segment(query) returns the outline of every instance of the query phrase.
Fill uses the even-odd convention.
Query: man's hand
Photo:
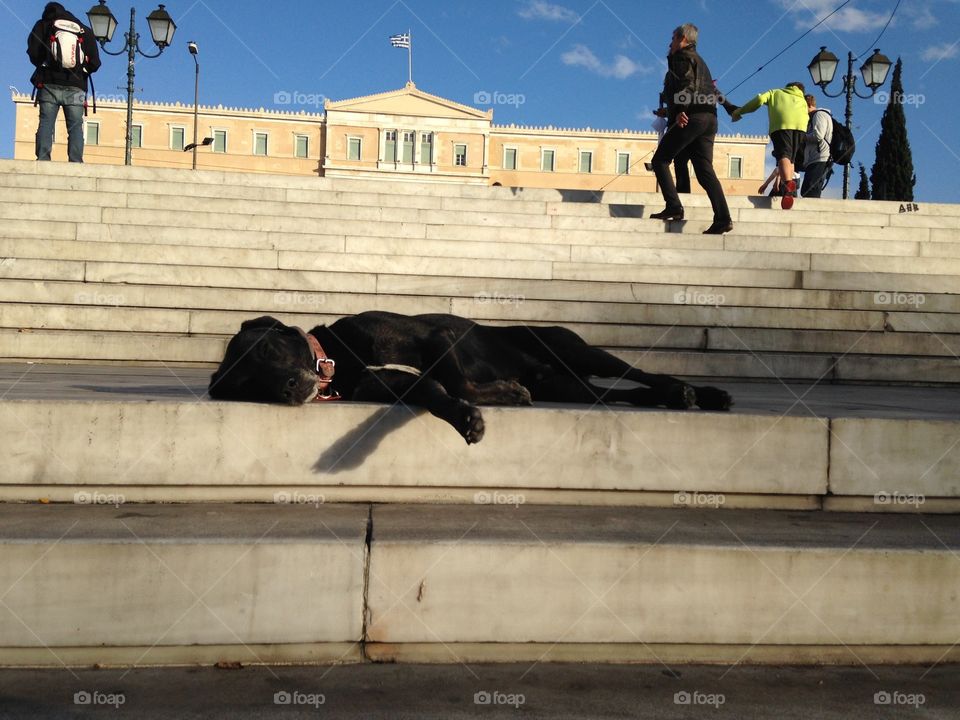
[[[664,108],[660,108],[651,112],[654,116],[663,118],[667,116],[667,110]]]
[[[689,121],[689,117],[685,112],[681,112],[678,116],[676,122],[679,127],[684,129],[688,125]]]

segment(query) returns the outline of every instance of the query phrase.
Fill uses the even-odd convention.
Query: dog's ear
[[[287,327],[282,322],[271,316],[265,316],[267,315],[250,320],[244,321],[241,325],[241,331],[260,328],[269,328],[274,327],[280,329]]]

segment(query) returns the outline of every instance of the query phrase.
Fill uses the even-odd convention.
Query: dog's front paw
[[[677,383],[668,387],[664,393],[664,405],[671,409],[680,409],[684,410],[692,408],[697,404],[697,395],[695,389],[691,386],[684,383]]]
[[[532,399],[530,391],[524,386],[518,382],[514,381],[508,381],[504,383],[506,398],[505,404],[514,405],[532,405]]]
[[[697,405],[704,410],[729,411],[734,403],[732,396],[727,392],[718,388],[706,386],[696,388]]]
[[[464,401],[460,408],[460,416],[456,425],[457,429],[464,438],[468,444],[474,444],[480,442],[484,436],[485,430],[485,426],[483,418],[479,408]]]

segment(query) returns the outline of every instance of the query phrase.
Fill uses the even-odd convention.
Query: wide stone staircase
[[[689,197],[686,221],[667,225],[646,217],[662,204],[655,195],[515,189],[0,161],[0,502],[0,664],[127,664],[217,662],[534,661],[938,663],[960,659],[960,524],[960,361],[960,206],[819,200],[783,212],[764,198],[730,198],[736,230],[722,237],[701,235],[711,218],[705,197]],[[306,328],[367,309],[453,313],[490,323],[562,324],[634,364],[731,388],[738,402],[732,414],[549,405],[485,409],[487,437],[469,448],[450,428],[420,411],[369,404],[328,404],[294,408],[206,400],[206,379],[241,321],[264,313]]]

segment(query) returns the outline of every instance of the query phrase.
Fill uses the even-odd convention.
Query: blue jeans
[[[47,85],[38,90],[39,115],[39,124],[36,137],[36,156],[38,161],[50,161],[54,137],[54,131],[59,108],[63,107],[68,134],[68,157],[70,162],[83,163],[84,140],[83,127],[85,92],[79,88],[55,85]]]
[[[822,193],[830,179],[833,169],[833,163],[829,161],[812,163],[805,168],[803,182],[800,193],[801,197],[814,198],[820,198]]]

